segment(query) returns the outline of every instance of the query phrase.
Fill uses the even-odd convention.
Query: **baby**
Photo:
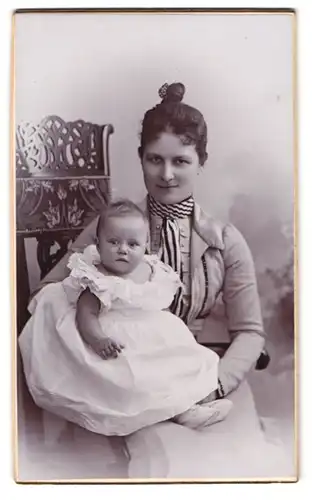
[[[205,402],[218,385],[218,356],[212,351],[198,344],[183,321],[167,310],[182,284],[177,274],[156,256],[146,254],[149,230],[148,221],[144,213],[133,202],[122,200],[111,204],[99,217],[96,244],[86,248],[83,254],[74,253],[69,260],[70,276],[61,284],[47,285],[39,294],[34,315],[42,315],[41,305],[55,317],[55,322],[42,320],[40,348],[50,349],[43,372],[36,374],[36,386],[31,393],[36,393],[38,404],[95,432],[107,435],[126,435],[158,422],[171,419],[178,423],[194,429],[202,429],[225,418],[233,403],[225,399],[212,402]],[[66,296],[65,305],[60,306],[60,298],[55,286],[61,286]],[[36,321],[32,322],[31,333],[35,339]],[[45,376],[48,371],[53,372],[53,377]],[[29,375],[28,382],[31,389],[32,384]],[[49,287],[53,287],[53,293],[49,292]],[[36,341],[32,349],[36,351]]]

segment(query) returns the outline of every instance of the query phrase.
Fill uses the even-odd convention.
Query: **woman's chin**
[[[177,188],[168,188],[164,189],[160,189],[156,192],[152,194],[155,200],[163,204],[173,204],[178,203],[184,200],[187,196],[177,190]]]

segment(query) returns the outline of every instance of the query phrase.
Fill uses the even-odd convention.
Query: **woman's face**
[[[180,202],[192,195],[196,177],[200,167],[199,158],[194,145],[184,145],[180,137],[175,134],[168,132],[162,132],[156,140],[147,144],[144,151],[141,159],[145,184],[149,194],[156,200],[164,204],[172,204]]]

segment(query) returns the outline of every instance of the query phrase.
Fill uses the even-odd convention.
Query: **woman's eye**
[[[161,163],[162,161],[161,157],[156,156],[152,156],[148,158],[149,162],[154,164],[157,165]]]
[[[189,163],[186,159],[182,158],[176,158],[174,162],[175,164],[179,166],[187,164],[189,164]]]

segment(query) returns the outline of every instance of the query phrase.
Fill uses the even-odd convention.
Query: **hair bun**
[[[174,102],[176,103],[181,102],[185,93],[185,86],[181,83],[173,83],[169,85],[166,82],[159,90],[159,95],[162,99],[162,102]]]

